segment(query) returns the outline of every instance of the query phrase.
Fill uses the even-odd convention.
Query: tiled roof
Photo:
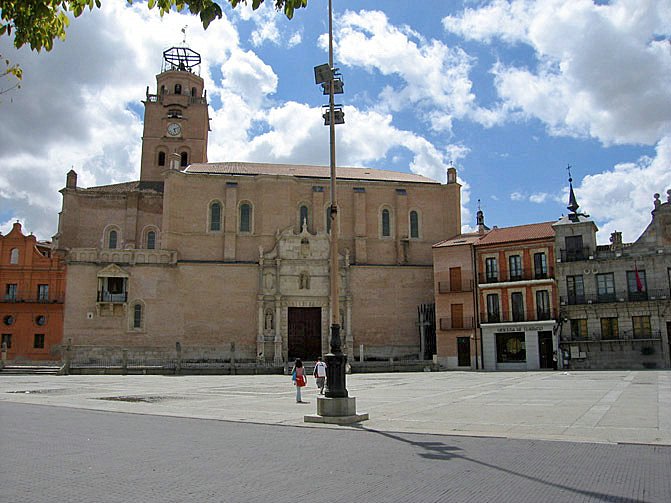
[[[330,168],[326,166],[320,166],[235,162],[223,162],[221,163],[197,163],[189,166],[183,171],[187,173],[212,174],[243,175],[251,176],[260,175],[271,175],[305,177],[326,179],[330,178]],[[439,184],[439,182],[421,175],[376,169],[344,167],[338,167],[336,173],[337,178],[349,180],[374,181],[391,181],[409,183]]]
[[[77,188],[79,190],[95,192],[118,193],[124,193],[135,192],[140,190],[145,191],[151,191],[163,193],[164,182],[133,181],[131,182],[126,182],[122,183],[84,188]]]
[[[479,246],[493,244],[522,241],[526,240],[554,238],[555,233],[552,225],[556,222],[544,222],[503,228],[494,228],[481,238],[477,244]]]
[[[453,238],[436,243],[431,247],[436,248],[455,246],[460,246],[466,244],[472,244],[477,242],[484,235],[477,233],[466,233],[464,234],[460,234]]]

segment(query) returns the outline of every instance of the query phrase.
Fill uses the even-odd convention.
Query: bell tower
[[[157,86],[155,94],[150,94],[148,85],[146,93],[143,136],[140,181],[163,181],[162,171],[170,167],[170,159],[179,157],[181,169],[193,163],[207,162],[207,147],[209,127],[207,96],[204,86],[204,81],[198,74],[201,61],[200,54],[187,47],[173,47],[163,52],[163,61],[161,73],[156,76]]]

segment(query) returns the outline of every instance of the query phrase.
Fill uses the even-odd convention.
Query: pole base
[[[304,416],[304,422],[343,425],[361,422],[369,419],[369,413],[356,413],[356,400],[354,397],[336,398],[329,398],[317,397],[317,414]]]

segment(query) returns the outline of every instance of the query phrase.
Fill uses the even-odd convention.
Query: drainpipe
[[[474,326],[475,332],[474,336],[475,340],[476,360],[476,370],[479,370],[478,360],[479,356],[477,339],[479,330],[480,334],[480,356],[482,356],[482,332],[480,326],[479,306],[478,284],[477,278],[478,276],[477,263],[475,249],[475,245],[471,245],[472,252],[473,274],[473,295],[475,314],[474,312],[475,328]],[[484,363],[482,359],[480,367],[484,370]]]

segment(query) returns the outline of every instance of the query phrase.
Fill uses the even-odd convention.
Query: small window
[[[600,319],[601,329],[601,339],[614,339],[618,338],[619,333],[618,326],[618,318],[614,317],[609,317]]]
[[[42,349],[44,348],[45,340],[45,334],[34,334],[34,341],[33,348],[38,349]]]
[[[174,94],[176,94],[178,95],[182,94],[182,88],[181,84],[175,84],[174,89]]]
[[[486,282],[494,282],[498,281],[498,268],[497,259],[493,257],[485,258]]]
[[[221,204],[217,202],[213,202],[210,207],[210,220],[209,231],[221,231]]]
[[[514,322],[518,322],[525,321],[524,303],[523,298],[523,294],[519,292],[515,292],[511,294],[512,318]]]
[[[627,277],[628,295],[629,301],[634,301],[647,300],[647,292],[646,275],[645,270],[640,270],[636,269],[633,271],[627,271],[626,275]]]
[[[163,85],[161,85],[160,89],[160,93],[161,95],[165,94],[165,86]]]
[[[491,323],[495,323],[500,322],[499,302],[499,298],[498,294],[487,294],[486,298],[487,310],[487,322]]]
[[[549,290],[540,290],[536,292],[536,308],[537,320],[549,320],[551,317],[551,312],[549,296]]]
[[[522,280],[522,264],[520,255],[511,255],[509,258],[509,272],[510,280]]]
[[[582,304],[585,302],[584,286],[583,275],[575,275],[573,276],[567,276],[567,285],[568,301],[569,305]]]
[[[177,109],[170,109],[168,112],[168,117],[171,118],[180,118],[182,117],[182,113],[181,110]]]
[[[587,323],[587,319],[570,319],[571,329],[571,333],[572,339],[586,339],[588,336]]]
[[[160,151],[158,154],[158,165],[161,166],[165,166],[166,160],[166,155],[164,151]]]
[[[38,315],[37,317],[36,315],[35,321],[36,325],[40,326],[44,326],[46,323],[46,317],[43,315]]]
[[[417,211],[411,211],[409,216],[410,218],[410,237],[415,239],[419,238],[419,217]]]
[[[147,249],[155,249],[156,247],[156,235],[155,231],[149,231],[147,234]]]
[[[9,326],[13,325],[15,321],[15,317],[12,315],[5,315],[3,319],[3,323],[8,326]]]
[[[383,209],[381,216],[381,233],[382,237],[391,237],[391,221],[390,213],[388,209]]]
[[[597,297],[600,302],[611,302],[615,301],[616,295],[615,296],[614,277],[614,273],[605,273],[596,275],[597,289]]]
[[[48,302],[49,300],[49,285],[47,284],[39,284],[38,287],[38,301],[41,302]]]
[[[183,167],[187,167],[188,165],[188,153],[185,151],[180,153],[180,166]]]
[[[11,349],[12,345],[12,335],[10,334],[2,334],[1,342],[0,344],[2,348]]]
[[[18,284],[6,284],[5,295],[5,300],[10,301],[17,301]]]
[[[192,97],[196,97],[197,90],[196,87],[192,87],[191,90],[191,95]]]
[[[111,230],[109,233],[108,244],[108,248],[111,249],[116,249],[117,245],[118,235],[116,230]]]
[[[10,251],[10,264],[11,264],[15,265],[19,263],[19,249],[15,248]]]
[[[251,205],[247,203],[240,204],[240,218],[239,231],[247,233],[251,232],[251,226],[252,210]]]
[[[143,318],[142,305],[138,303],[134,305],[133,316],[133,328],[137,329],[142,328],[142,320]]]
[[[650,316],[632,316],[633,332],[633,338],[650,338],[652,335],[651,327]]]
[[[547,258],[544,252],[534,253],[534,273],[536,279],[540,279],[547,278],[548,273],[547,262]]]

